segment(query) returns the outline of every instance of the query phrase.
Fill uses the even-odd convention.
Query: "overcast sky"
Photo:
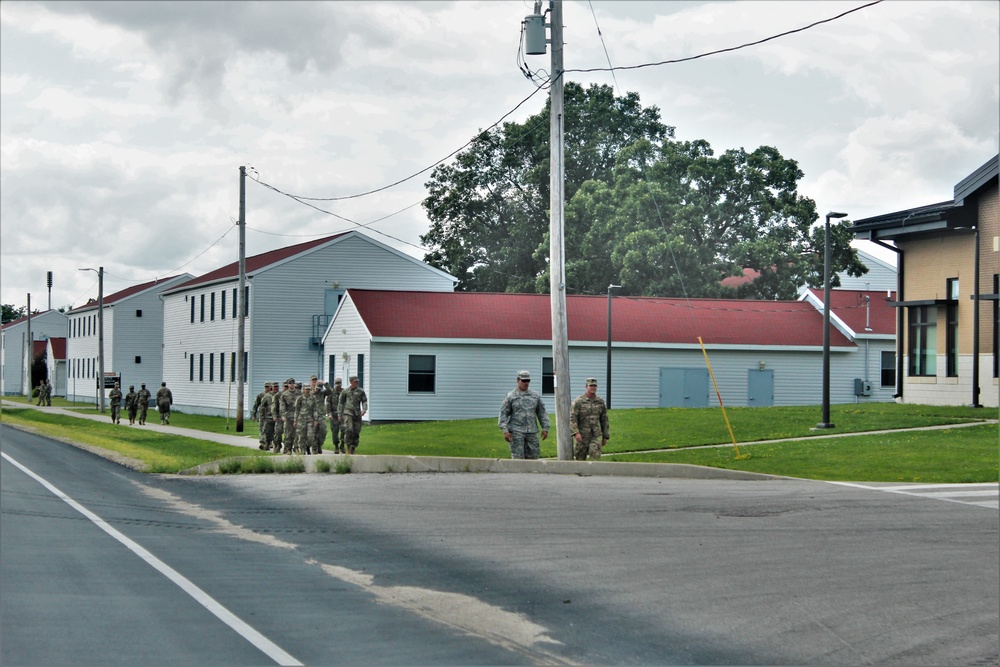
[[[350,195],[385,186],[430,166],[500,119],[535,89],[517,67],[520,24],[533,6],[520,0],[485,2],[5,2],[0,13],[0,300],[21,306],[31,292],[33,309],[47,307],[46,271],[54,271],[52,307],[78,306],[97,295],[96,275],[78,268],[105,266],[107,294],[143,281],[187,271],[196,276],[238,259],[239,166],[252,166],[258,178],[286,192],[318,198]],[[681,63],[625,71],[567,75],[571,81],[614,85],[639,94],[644,105],[658,107],[679,140],[707,139],[717,151],[772,145],[803,169],[800,193],[816,200],[819,212],[846,211],[855,219],[951,199],[954,184],[997,153],[1000,121],[1000,2],[889,0],[812,29],[738,51]],[[620,67],[685,57],[751,42],[863,6],[867,2],[627,2],[594,0],[564,3],[565,68]],[[429,171],[379,194],[320,205],[356,224],[368,224],[374,238],[422,259],[419,237],[428,227],[421,205]],[[247,255],[355,228],[353,223],[318,212],[247,180]],[[543,90],[510,117],[518,122],[544,108]],[[532,69],[549,70],[549,56],[528,56]]]

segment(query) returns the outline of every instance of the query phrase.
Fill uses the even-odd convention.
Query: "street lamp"
[[[613,284],[609,284],[607,292],[608,296],[607,335],[607,355],[606,378],[606,404],[609,410],[611,406],[611,382],[612,360],[612,307],[611,290],[615,288],[621,288],[622,286]]]
[[[98,385],[99,411],[103,414],[105,410],[104,383],[104,337],[103,314],[103,266],[98,269],[88,268],[81,268],[80,271],[93,271],[98,274],[99,284],[98,311]]]
[[[835,218],[844,218],[848,214],[841,212],[828,212],[825,217],[824,281],[823,343],[823,376],[822,399],[822,421],[815,428],[822,429],[834,428],[834,424],[830,423],[830,314],[831,306],[830,301],[831,297],[830,276],[831,253],[830,236],[830,219]]]

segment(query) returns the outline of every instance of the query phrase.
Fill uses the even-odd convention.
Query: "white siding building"
[[[163,306],[159,297],[165,290],[191,279],[191,274],[185,274],[143,283],[111,294],[103,298],[104,322],[104,370],[106,374],[120,375],[124,394],[131,383],[138,389],[142,382],[154,391],[159,382],[162,368],[163,324]],[[66,356],[67,364],[66,393],[68,400],[88,402],[97,400],[98,372],[99,309],[97,301],[92,300],[83,306],[69,311]]]
[[[290,376],[301,382],[313,374],[327,381],[340,372],[340,367],[323,356],[320,341],[347,287],[386,290],[401,288],[451,292],[458,280],[443,272],[356,231],[352,231],[246,258],[246,297],[245,352],[248,384],[244,392],[244,407],[248,415],[251,402],[266,381],[283,381]],[[235,373],[237,341],[238,262],[234,262],[167,291],[164,295],[164,348],[163,379],[172,391],[176,410],[197,414],[236,415]]]
[[[46,354],[48,379],[52,386],[52,396],[57,396],[66,397],[67,366],[66,361],[66,338],[60,337],[50,337],[47,342]]]
[[[503,396],[514,386],[515,373],[522,368],[532,372],[533,388],[547,399],[547,408],[554,409],[550,300],[548,295],[516,294],[385,292],[350,289],[323,339],[324,355],[332,364],[348,364],[352,373],[358,374],[371,402],[368,418],[374,421],[461,419],[496,416]],[[800,405],[820,404],[822,396],[822,314],[808,301],[766,301],[619,297],[613,300],[612,407],[702,407],[718,404],[699,341],[704,341],[722,397],[728,406]],[[568,296],[567,305],[573,395],[583,391],[583,378],[598,377],[601,395],[607,396],[607,300],[602,296]],[[831,324],[831,400],[834,404],[891,399],[891,395],[858,395],[855,380],[866,377],[866,360],[861,347]]]
[[[27,316],[3,325],[0,329],[0,395],[24,395],[27,383],[27,369],[31,366],[32,346],[28,339],[28,327]],[[54,310],[49,310],[31,315],[31,341],[43,341],[52,337],[65,337],[67,333],[67,315]]]

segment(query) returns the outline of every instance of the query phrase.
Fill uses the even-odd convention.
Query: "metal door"
[[[749,369],[748,373],[747,394],[749,407],[762,407],[774,405],[774,381],[773,370],[767,369],[763,370],[753,369]]]

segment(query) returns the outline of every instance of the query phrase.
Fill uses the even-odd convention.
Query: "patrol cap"
[[[529,371],[525,370],[520,370],[517,374],[517,379],[522,380],[531,380]]]
[[[146,384],[145,386],[145,383],[141,383],[141,388],[145,388]]]
[[[303,391],[310,391],[312,390],[312,386],[309,384],[305,384],[303,387]]]
[[[287,380],[286,378],[285,384],[290,384],[294,385],[296,383],[295,382],[294,378],[290,377]]]
[[[311,375],[309,379],[310,381],[314,380],[318,380],[318,377],[315,375]]]
[[[356,381],[359,379],[358,376],[354,375],[352,375],[349,377],[349,381]]]
[[[134,385],[129,385],[129,389],[132,390],[134,389]]]
[[[342,384],[342,382],[343,382],[341,377],[336,377],[334,383],[337,384]]]
[[[303,387],[303,385],[300,381],[299,383],[295,383],[295,387],[298,389],[302,389]]]
[[[597,386],[598,384],[596,378],[587,378],[586,381],[586,386]]]

